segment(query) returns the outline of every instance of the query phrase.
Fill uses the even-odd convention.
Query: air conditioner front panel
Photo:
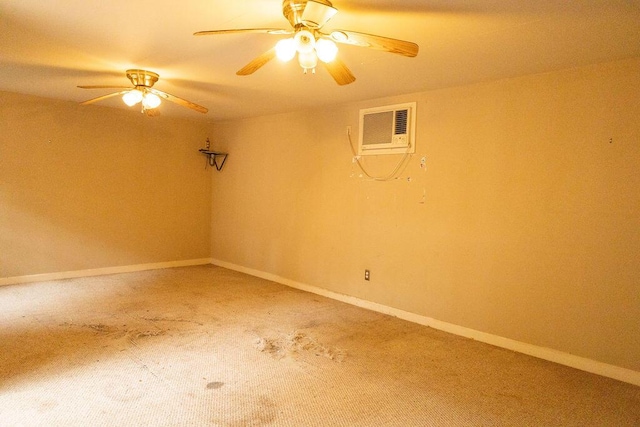
[[[360,110],[360,120],[358,154],[362,155],[377,154],[392,154],[415,153],[414,135],[415,129],[415,118],[416,102],[387,106]]]
[[[394,115],[394,111],[385,111],[383,112],[366,114],[363,118],[364,126],[363,125],[362,144],[363,148],[391,143],[392,135],[390,131],[393,127]]]

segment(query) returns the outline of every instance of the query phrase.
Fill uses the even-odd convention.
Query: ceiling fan
[[[78,86],[78,88],[87,89],[103,89],[107,88],[116,89],[125,89],[119,91],[81,102],[82,106],[89,104],[118,95],[122,95],[123,101],[129,106],[133,106],[140,103],[142,108],[142,112],[149,116],[156,116],[160,114],[157,108],[161,104],[162,98],[180,105],[202,113],[207,113],[209,109],[152,87],[159,80],[159,75],[153,72],[139,69],[131,69],[126,71],[126,75],[133,85],[133,88],[126,86],[94,85],[88,86]]]
[[[273,28],[259,28],[201,31],[194,33],[194,35],[214,35],[236,33],[264,33],[276,35],[292,35],[292,37],[282,39],[273,47],[250,62],[235,74],[242,75],[250,75],[275,57],[285,61],[293,59],[297,53],[299,63],[306,74],[308,70],[314,72],[319,60],[339,85],[345,85],[355,81],[355,77],[342,61],[337,56],[338,50],[337,43],[370,48],[390,52],[409,57],[415,57],[418,53],[419,48],[417,44],[411,42],[363,33],[345,30],[334,30],[330,32],[323,32],[322,27],[338,12],[329,0],[283,0],[282,6],[283,14],[293,28],[292,30]]]

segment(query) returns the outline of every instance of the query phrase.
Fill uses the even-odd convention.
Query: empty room
[[[640,1],[634,0],[507,1],[415,0],[79,1],[0,0],[0,426],[640,426]]]

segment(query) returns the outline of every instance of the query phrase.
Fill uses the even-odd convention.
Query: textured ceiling
[[[237,76],[235,72],[276,43],[281,36],[265,34],[236,34],[196,37],[193,32],[204,30],[263,27],[290,28],[282,13],[282,0],[188,0],[180,2],[172,0],[76,0],[54,1],[30,0],[0,0],[0,90],[79,102],[111,92],[107,90],[82,90],[77,85],[129,85],[124,71],[132,67],[146,69],[160,74],[156,88],[207,107],[210,113],[204,115],[167,102],[161,106],[162,114],[212,121],[254,116],[493,80],[626,58],[640,56],[640,0],[485,0],[334,0],[333,4],[339,11],[323,30],[344,29],[412,41],[420,46],[418,57],[410,58],[370,49],[340,45],[340,57],[358,79],[348,86],[338,86],[323,67],[314,74],[304,75],[295,61],[284,63],[273,60],[250,76]],[[117,96],[94,105],[128,109]]]

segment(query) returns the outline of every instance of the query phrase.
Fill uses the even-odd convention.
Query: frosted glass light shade
[[[309,69],[313,69],[317,66],[317,62],[318,58],[316,54],[313,50],[309,52],[300,52],[298,55],[298,59],[300,66],[306,70]]]
[[[159,106],[161,102],[160,98],[156,95],[152,93],[146,93],[143,98],[142,103],[145,109],[151,109],[155,108]]]
[[[279,41],[275,46],[276,52],[277,57],[281,60],[285,62],[290,61],[294,57],[296,53],[295,42],[293,38],[288,38]]]
[[[316,43],[316,50],[318,58],[322,61],[326,63],[333,61],[336,57],[338,51],[338,47],[333,41],[326,39],[320,38]]]
[[[134,89],[125,93],[122,98],[126,105],[131,106],[132,106],[142,101],[143,97],[143,96],[142,92],[136,89]]]
[[[300,53],[305,53],[312,52],[315,47],[315,38],[311,32],[307,30],[301,30],[296,33],[294,37],[296,50]]]

